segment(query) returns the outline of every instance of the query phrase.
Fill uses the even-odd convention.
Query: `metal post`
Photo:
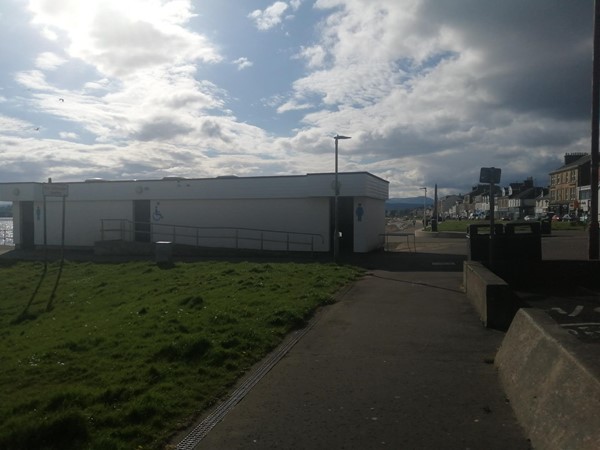
[[[339,197],[338,167],[338,140],[343,139],[351,139],[347,136],[336,135],[334,138],[335,142],[335,170],[334,185],[335,183],[334,192],[335,192],[334,199],[334,237],[333,235],[334,243],[334,261],[338,261],[339,251],[339,213],[338,209]]]
[[[592,111],[591,118],[592,122],[591,137],[591,177],[590,181],[591,195],[591,219],[589,229],[589,260],[595,260],[599,259],[599,245],[600,241],[599,234],[598,211],[599,156],[600,108],[600,5],[598,0],[594,1],[593,62],[592,91]]]
[[[427,229],[426,228],[426,209],[427,191],[427,187],[422,187],[419,189],[424,190],[423,210],[423,230]]]
[[[46,195],[43,195],[43,215],[44,213],[43,222],[43,229],[44,227],[43,233],[44,255],[44,264],[46,267],[47,261],[47,210]]]
[[[437,182],[434,186],[434,210],[433,215],[435,219],[435,223],[432,219],[432,232],[437,232],[438,230],[438,220],[440,213],[438,206],[438,201]]]
[[[338,204],[339,189],[338,178],[338,140],[336,135],[335,142],[335,166],[334,189],[334,249],[334,261],[338,261],[339,249],[339,239]]]
[[[62,220],[61,241],[61,262],[64,261],[64,253],[65,239],[66,209],[66,196],[62,196]]]
[[[495,208],[494,193],[495,184],[491,181],[490,186],[490,223],[489,258],[491,267],[494,267],[495,257],[494,253],[495,247],[495,221],[494,212]]]

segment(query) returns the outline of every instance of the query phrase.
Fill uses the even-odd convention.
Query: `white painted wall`
[[[217,200],[155,200],[151,202],[151,210],[160,212],[152,218],[153,228],[153,240],[173,240],[173,228],[169,225],[188,225],[194,227],[221,227],[246,228],[316,234],[313,242],[310,236],[290,235],[290,241],[299,243],[290,246],[289,250],[302,250],[327,251],[329,247],[328,225],[329,217],[329,200],[325,198],[309,198],[305,199],[261,199],[243,200],[239,199]],[[199,238],[196,237],[196,230],[185,230],[178,227],[174,241],[193,245],[198,244],[204,246],[222,246],[231,247],[236,232],[232,230],[198,230]],[[286,236],[281,233],[262,233],[262,249],[286,250]],[[238,230],[239,244],[240,248],[261,248],[261,234],[257,232]],[[265,242],[268,240],[276,240],[281,242]],[[308,246],[312,242],[314,247]]]
[[[385,234],[385,203],[380,201],[364,197],[355,197],[354,202],[354,251],[358,253],[366,253],[383,247],[385,238],[379,235]],[[364,213],[361,221],[359,221],[356,212],[359,202],[362,206]]]
[[[101,219],[119,218],[131,221],[133,217],[133,205],[131,201],[67,201],[65,207],[65,245],[73,247],[88,246],[93,246],[95,242],[101,240]],[[47,215],[47,245],[55,246],[61,244],[62,216],[62,200],[58,198],[48,198],[46,203]],[[36,245],[43,245],[44,220],[43,213],[43,202],[34,202],[35,240]],[[38,206],[42,212],[39,222],[35,212]],[[115,234],[107,238],[116,239],[120,237]]]
[[[133,205],[136,200],[150,200],[152,213],[156,207],[160,214],[153,218],[153,241],[162,240],[196,244],[196,231],[185,233],[179,227],[173,237],[173,229],[163,225],[202,227],[222,227],[263,229],[316,234],[312,246],[303,244],[311,242],[310,237],[294,236],[289,245],[280,233],[238,232],[238,247],[252,248],[326,251],[330,250],[330,200],[333,194],[333,174],[309,174],[301,176],[212,179],[154,180],[67,183],[65,244],[70,247],[89,247],[102,238],[100,219],[114,219],[133,220]],[[355,209],[360,201],[366,211],[361,223],[354,217],[354,247],[356,252],[367,252],[380,247],[382,241],[379,235],[384,233],[385,204],[388,194],[388,182],[365,172],[338,174],[341,184],[340,195],[355,198]],[[20,201],[34,201],[35,244],[41,246],[44,241],[44,213],[47,218],[47,243],[53,246],[61,244],[62,198],[47,196],[46,211],[43,211],[43,183],[0,183],[0,200],[13,202],[15,244],[20,242]],[[198,244],[231,247],[235,232],[221,230],[206,232],[209,238]],[[103,239],[132,239],[114,232]],[[39,207],[41,212],[38,219],[36,212]]]

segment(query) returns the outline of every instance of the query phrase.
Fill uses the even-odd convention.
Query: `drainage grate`
[[[215,426],[222,420],[229,411],[247,395],[250,391],[289,351],[315,324],[316,320],[314,319],[309,322],[308,326],[293,333],[290,338],[268,356],[266,360],[237,388],[227,400],[222,403],[187,435],[176,447],[177,450],[193,450],[210,431]]]

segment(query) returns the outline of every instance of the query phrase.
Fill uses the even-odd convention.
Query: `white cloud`
[[[286,113],[284,112],[303,110],[312,108],[314,105],[307,103],[300,103],[293,99],[289,100],[277,107],[277,112],[280,113]]]
[[[327,56],[327,51],[320,45],[316,45],[308,47],[302,47],[296,58],[304,58],[307,62],[307,68],[312,69],[319,68],[323,66]]]
[[[43,28],[49,28],[67,36],[70,43],[68,50],[71,57],[78,58],[91,65],[104,74],[110,76],[125,77],[133,72],[163,65],[184,64],[193,61],[208,63],[219,62],[222,58],[206,37],[188,30],[183,26],[192,17],[190,1],[176,1],[156,0],[149,2],[138,0],[91,0],[84,2],[69,0],[30,0],[29,8],[33,15],[33,22]]]
[[[70,140],[78,140],[79,138],[78,134],[73,132],[60,132],[59,135],[61,139]]]
[[[285,12],[288,8],[287,2],[277,1],[264,10],[255,10],[247,16],[254,21],[257,28],[262,31],[268,30],[281,23]]]
[[[233,61],[233,64],[237,65],[238,70],[242,70],[253,66],[255,64],[247,58],[245,57],[241,57]]]
[[[15,79],[18,83],[27,88],[33,90],[45,90],[50,87],[46,80],[45,76],[43,72],[38,70],[31,70],[29,71],[19,72],[15,74]]]
[[[61,57],[54,53],[50,52],[45,52],[38,55],[35,63],[36,67],[42,70],[54,70],[58,67],[63,64],[67,61],[65,58]]]
[[[226,93],[210,82],[196,80],[197,64],[221,62],[222,57],[207,38],[186,28],[187,22],[192,16],[190,0],[163,0],[143,1],[91,0],[84,3],[71,0],[31,0],[29,6],[35,25],[43,27],[50,27],[60,33],[66,40],[70,66],[85,70],[94,69],[100,76],[82,83],[80,89],[71,85],[68,89],[48,80],[72,79],[72,73],[60,68],[67,60],[49,52],[40,55],[36,61],[37,68],[56,71],[56,75],[51,78],[40,70],[23,71],[16,74],[16,80],[33,92],[30,103],[33,108],[78,125],[86,130],[97,143],[121,143],[127,139],[180,141],[194,135],[198,127],[195,121],[209,110],[223,109]],[[241,69],[253,64],[245,58],[236,62]]]
[[[4,133],[11,134],[21,134],[34,131],[35,127],[30,123],[26,121],[11,117],[6,116],[0,114],[0,128]]]

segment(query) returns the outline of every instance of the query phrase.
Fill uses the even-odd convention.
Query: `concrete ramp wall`
[[[505,281],[489,270],[480,262],[471,261],[466,261],[463,266],[463,287],[468,298],[478,314],[484,326],[502,330],[507,330],[518,308],[518,302],[509,286]]]
[[[505,337],[495,360],[504,389],[520,422],[524,427],[535,448],[550,450],[599,450],[600,443],[600,343],[582,343],[564,330],[542,310],[519,309]]]

